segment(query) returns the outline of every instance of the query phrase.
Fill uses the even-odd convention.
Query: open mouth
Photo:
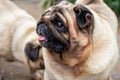
[[[47,47],[47,43],[48,41],[46,37],[42,35],[39,35],[38,39],[41,45],[44,45],[42,46]]]

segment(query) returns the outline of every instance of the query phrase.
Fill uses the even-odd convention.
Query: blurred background
[[[120,15],[120,0],[104,0],[107,5],[117,14],[115,15]],[[62,0],[41,0],[41,4],[40,2],[41,7],[45,9],[46,8],[54,4],[55,3],[59,2],[60,1]],[[70,1],[71,3],[75,3],[76,0],[67,0]]]
[[[0,62],[0,80],[1,80],[1,76],[4,77],[4,80],[30,80],[30,73],[27,67],[27,66],[24,65],[18,62],[12,62],[12,63],[5,61],[7,60],[1,59]],[[22,9],[26,10],[29,14],[30,14],[38,21],[41,15],[44,11],[45,9],[54,4],[59,2],[60,1],[62,0],[10,0],[12,1],[18,6]],[[120,0],[104,0],[109,7],[110,5],[110,8],[114,11],[118,18],[119,23],[118,32],[118,45],[120,50]],[[120,58],[119,56],[119,60],[117,64],[112,73],[112,75],[114,79],[115,80],[120,80]],[[68,0],[73,3],[77,0]]]

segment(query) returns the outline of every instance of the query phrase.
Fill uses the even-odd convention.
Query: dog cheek
[[[32,43],[28,43],[25,48],[25,53],[28,58],[32,61],[35,62],[37,59],[38,61],[39,53],[40,45],[36,45]]]

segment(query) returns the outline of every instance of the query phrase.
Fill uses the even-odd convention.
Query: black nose
[[[45,23],[41,23],[37,25],[37,27],[36,31],[38,35],[42,35],[43,31],[45,31],[47,29],[47,25]]]

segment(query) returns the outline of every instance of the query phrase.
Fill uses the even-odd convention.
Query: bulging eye
[[[67,28],[64,23],[62,19],[56,14],[52,19],[52,22],[57,30],[60,32],[66,33],[68,31]]]
[[[60,28],[63,27],[63,24],[59,21],[56,22],[56,27]]]
[[[59,20],[56,20],[55,23],[56,28],[60,28],[59,29],[63,27],[64,27],[64,23]]]
[[[66,33],[67,31],[67,29],[64,23],[65,22],[63,22],[59,20],[57,20],[55,24],[55,26],[58,31]]]

